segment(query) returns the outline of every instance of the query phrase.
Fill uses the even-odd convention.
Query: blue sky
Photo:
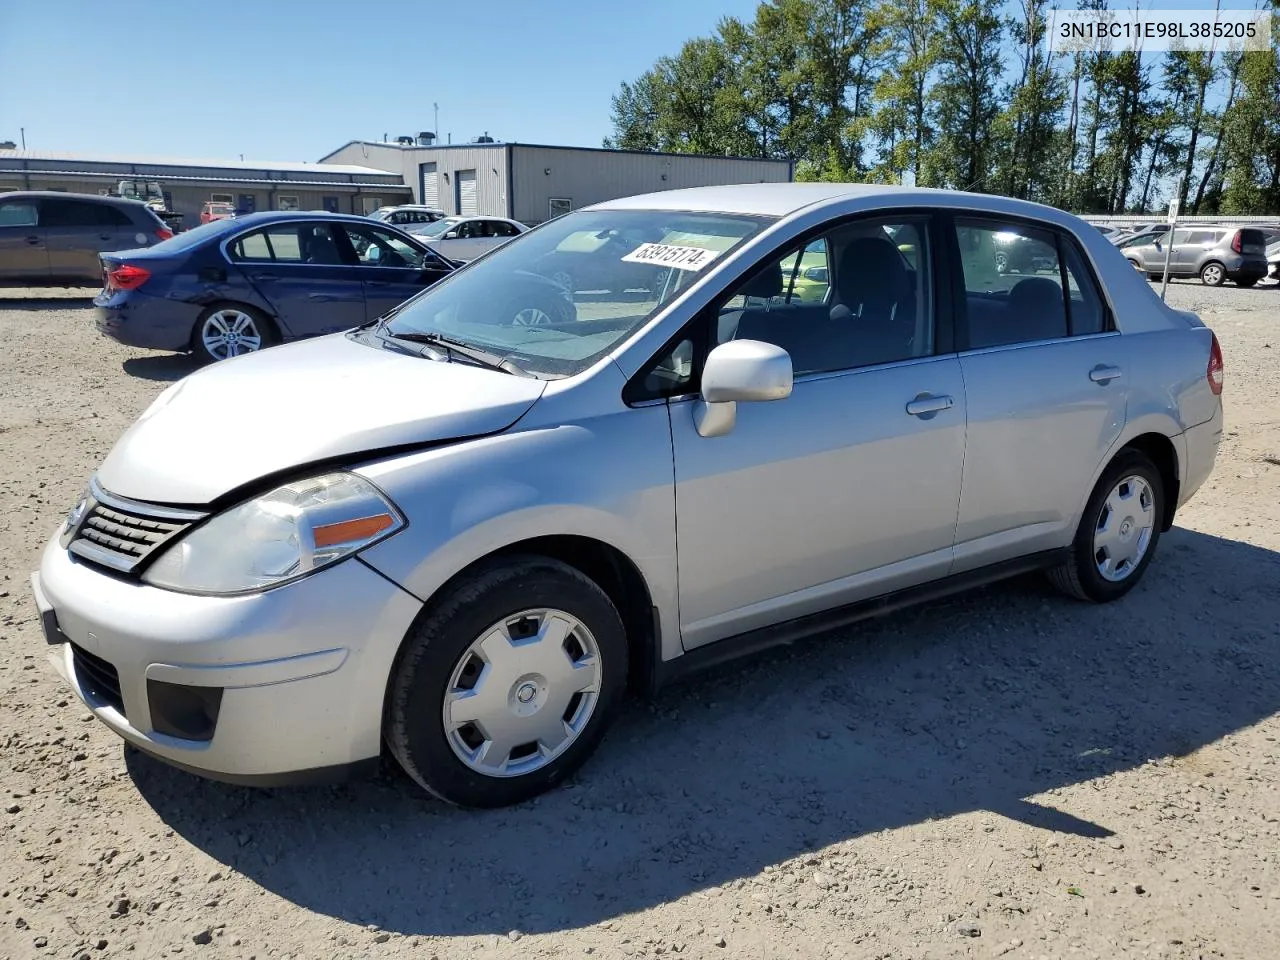
[[[758,0],[648,0],[634,5],[602,0],[499,0],[356,3],[333,0],[222,0],[213,4],[179,0],[0,0],[0,139],[19,140],[19,127],[25,127],[27,146],[46,150],[229,159],[314,160],[353,138],[376,139],[432,129],[432,102],[439,103],[439,131],[463,142],[486,132],[501,140],[595,146],[609,133],[610,98],[623,80],[632,80],[663,54],[674,53],[687,38],[710,33],[723,15],[751,18]],[[1142,0],[1144,9],[1211,8],[1213,0]],[[1223,7],[1249,9],[1250,0],[1224,0]]]
[[[438,102],[440,130],[463,142],[486,132],[502,140],[595,146],[609,133],[610,99],[621,81],[632,79],[692,36],[709,34],[723,15],[752,16],[757,0],[648,0],[636,5],[603,0],[492,0],[360,3],[323,0],[227,0],[203,4],[186,0],[0,0],[0,138],[17,140],[22,126],[30,149],[214,158],[313,161],[352,138],[374,139],[432,129],[432,102]]]

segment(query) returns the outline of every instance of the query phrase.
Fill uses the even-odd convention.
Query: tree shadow
[[[164,382],[174,382],[195,371],[201,364],[190,354],[176,353],[178,354],[157,354],[126,359],[122,364],[122,368],[128,375],[142,379]]]
[[[521,807],[489,812],[459,811],[419,796],[407,779],[391,771],[372,781],[304,790],[257,791],[202,781],[129,749],[127,766],[145,800],[183,838],[285,899],[322,914],[409,934],[449,935],[563,930],[652,907],[760,871],[764,866],[859,835],[981,809],[1047,830],[1101,839],[1125,820],[1122,809],[1098,825],[1028,797],[1197,749],[1280,710],[1280,648],[1275,635],[1280,603],[1280,553],[1180,529],[1167,534],[1143,584],[1118,604],[1095,606],[1064,600],[1033,576],[840,631],[733,665],[627,709],[597,755],[574,782]]]

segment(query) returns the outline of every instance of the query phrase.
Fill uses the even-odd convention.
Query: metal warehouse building
[[[361,165],[126,158],[5,149],[0,151],[0,190],[61,190],[74,193],[105,194],[123,179],[158,180],[169,208],[184,215],[183,227],[197,225],[202,205],[208,200],[224,200],[246,210],[301,209],[366,214],[381,205],[408,202],[411,193],[400,173]]]
[[[413,191],[414,201],[439,207],[449,213],[508,217],[532,225],[577,208],[617,197],[677,188],[755,182],[786,182],[792,180],[793,166],[790,161],[718,157],[510,143],[478,143],[455,145],[431,145],[352,141],[321,159],[320,164],[354,164],[396,173]]]

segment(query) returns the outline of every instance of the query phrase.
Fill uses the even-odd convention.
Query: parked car
[[[1042,568],[1065,594],[1095,603],[1119,600],[1148,572],[1163,532],[1212,471],[1222,429],[1223,358],[1214,334],[1193,314],[1167,307],[1098,232],[1068,213],[1003,197],[861,185],[785,183],[675,190],[605,202],[552,220],[422,292],[376,324],[214,365],[168,387],[118,441],[46,548],[32,586],[53,658],[75,694],[109,727],[141,750],[207,776],[247,783],[328,779],[376,764],[384,746],[420,786],[452,803],[490,807],[524,800],[564,780],[598,746],[628,687],[646,689],[731,656],[1013,574]],[[973,283],[959,250],[968,234],[1047,237],[1063,257],[1057,273],[1005,278],[1003,291]],[[609,294],[575,304],[540,270],[545,258],[586,236],[608,240],[576,254]],[[786,302],[783,265],[820,247],[832,281],[823,302]],[[639,301],[625,293],[631,264],[663,264],[672,274],[659,296]],[[561,302],[543,324],[524,323],[554,289]],[[617,237],[643,238],[618,257]]]
[[[417,225],[407,228],[409,232],[421,238],[439,253],[457,262],[468,262],[528,230],[526,226],[516,221],[505,218],[489,217],[449,217],[427,224]]]
[[[1137,225],[1128,229],[1112,240],[1117,246],[1122,246],[1140,241],[1150,242],[1151,238],[1160,237],[1168,233],[1169,227],[1167,223],[1159,223],[1146,225]]]
[[[991,234],[991,239],[994,246],[993,258],[996,271],[1001,274],[1009,273],[1030,274],[1049,269],[1056,269],[1057,259],[1056,251],[1050,246],[1036,241],[1017,231],[1007,230]]]
[[[1198,276],[1205,285],[1218,286],[1228,279],[1243,287],[1253,286],[1268,273],[1262,232],[1252,228],[1224,226],[1178,228],[1172,232],[1172,250],[1166,251],[1165,244],[1169,242],[1164,236],[1151,238],[1141,237],[1122,243],[1119,248],[1133,268],[1148,277],[1163,277],[1167,253],[1169,276],[1174,277]]]
[[[415,224],[423,224],[430,223],[443,219],[446,215],[444,210],[423,205],[406,204],[402,205],[380,207],[368,216],[372,219],[403,227]]]
[[[233,218],[236,214],[236,209],[233,203],[217,201],[206,201],[202,207],[200,218],[202,224],[222,219]]]
[[[1124,235],[1127,232],[1122,228],[1107,224],[1092,224],[1102,235],[1111,242]]]
[[[95,300],[98,330],[124,344],[155,349],[192,352],[203,361],[221,360],[277,343],[355,327],[381,315],[453,271],[455,265],[396,228],[357,216],[276,211],[220,220],[197,227],[151,249],[127,250],[102,256],[100,274],[105,286]]]
[[[100,252],[151,246],[174,236],[168,226],[142,202],[120,198],[42,191],[0,192],[0,285],[42,286],[47,285],[86,285],[101,281]]]

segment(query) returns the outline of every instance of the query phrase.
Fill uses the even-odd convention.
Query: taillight
[[[161,241],[162,241],[172,238],[174,235],[173,231],[163,227],[155,231],[155,236]]]
[[[106,287],[108,291],[137,289],[150,278],[150,272],[142,267],[127,263],[108,266],[106,270]]]
[[[1224,364],[1222,352],[1216,334],[1212,334],[1211,349],[1206,374],[1211,391],[1216,396],[1221,395],[1224,382]]]
[[[1231,243],[1231,248],[1235,253],[1240,254],[1243,252],[1242,236],[1242,231],[1237,230],[1234,235],[1233,239]]]

